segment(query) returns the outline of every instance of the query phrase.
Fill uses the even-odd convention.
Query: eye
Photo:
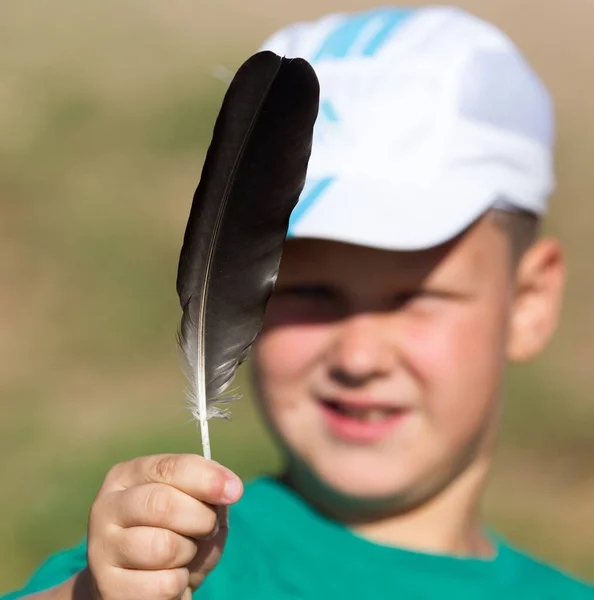
[[[268,311],[270,319],[278,323],[287,322],[317,323],[330,321],[339,317],[342,310],[340,296],[334,289],[322,284],[297,283],[295,284],[282,284],[274,292],[270,300]]]
[[[400,309],[409,306],[416,305],[420,303],[431,302],[445,300],[452,296],[449,294],[440,290],[424,289],[420,289],[397,294],[394,298],[394,305]]]

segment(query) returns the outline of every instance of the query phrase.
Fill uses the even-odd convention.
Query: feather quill
[[[179,260],[177,286],[182,312],[178,340],[191,386],[190,394],[191,412],[200,424],[204,457],[211,459],[208,418],[226,416],[227,411],[218,406],[222,394],[228,387],[261,329],[265,309],[276,280],[290,215],[303,188],[311,149],[314,123],[318,112],[319,84],[313,68],[304,60],[282,58],[269,51],[254,54],[238,70],[228,89],[216,122],[198,186],[194,195]]]

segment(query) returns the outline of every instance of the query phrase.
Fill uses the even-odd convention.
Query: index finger
[[[161,454],[142,457],[116,465],[108,475],[105,481],[106,487],[112,491],[121,490],[148,483],[161,483],[169,485],[201,501],[216,505],[235,503],[240,498],[243,492],[243,485],[238,476],[218,463],[193,454]]]

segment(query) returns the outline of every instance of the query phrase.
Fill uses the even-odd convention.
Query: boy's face
[[[498,418],[498,401],[507,354],[525,358],[539,350],[554,327],[557,306],[551,293],[544,310],[547,327],[540,327],[540,343],[534,343],[534,331],[524,333],[536,290],[511,276],[506,235],[488,219],[482,219],[461,237],[437,249],[407,253],[391,252],[321,240],[292,240],[287,243],[274,295],[269,302],[264,329],[254,349],[254,373],[264,412],[287,449],[320,480],[342,495],[363,498],[397,498],[404,505],[417,502],[444,487],[471,464],[488,455]]]

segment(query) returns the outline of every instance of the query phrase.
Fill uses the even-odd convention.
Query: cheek
[[[461,307],[439,314],[408,332],[408,353],[411,367],[425,387],[427,415],[432,426],[447,437],[456,439],[468,436],[470,430],[475,431],[488,420],[497,403],[501,375],[504,363],[505,335],[506,328],[505,311],[495,308],[504,304],[493,301],[471,306]]]
[[[326,328],[320,325],[299,325],[265,326],[254,347],[253,352],[257,367],[259,386],[263,394],[263,400],[267,405],[283,402],[293,402],[300,391],[306,387],[324,349],[328,335]]]
[[[285,325],[264,329],[253,348],[253,362],[258,401],[269,426],[282,440],[282,445],[294,449],[302,447],[304,432],[311,433],[312,413],[313,407],[308,401],[309,395],[308,391],[327,337],[319,327],[296,325]]]

